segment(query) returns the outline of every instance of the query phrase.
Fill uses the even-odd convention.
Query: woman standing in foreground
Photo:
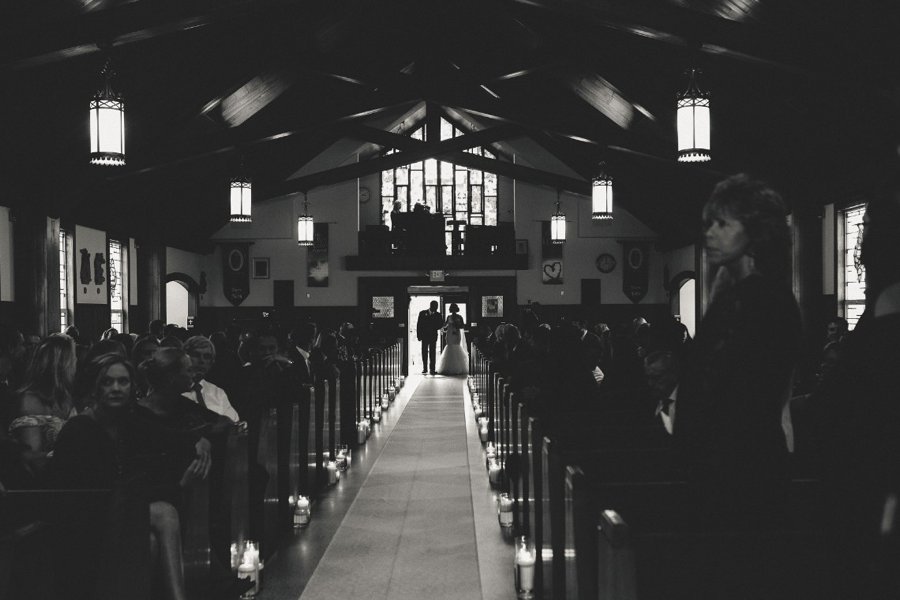
[[[702,320],[677,391],[674,437],[683,457],[694,497],[691,504],[701,525],[712,528],[759,526],[783,514],[790,475],[782,412],[790,393],[792,376],[801,344],[801,317],[790,287],[790,232],[786,222],[787,211],[779,194],[763,183],[738,174],[719,183],[703,210],[704,238],[708,262],[715,275],[710,304]]]

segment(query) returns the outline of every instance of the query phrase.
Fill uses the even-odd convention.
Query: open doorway
[[[416,289],[410,288],[410,297],[408,319],[408,338],[407,342],[409,361],[408,365],[409,373],[421,372],[423,367],[421,347],[421,343],[417,338],[416,326],[419,313],[424,310],[428,310],[431,301],[437,301],[439,311],[446,321],[450,304],[455,303],[459,308],[459,313],[467,327],[469,323],[467,311],[468,289],[457,287],[453,288],[436,286],[432,288],[420,287]],[[437,352],[440,353],[444,345],[443,335],[441,335],[437,347]]]
[[[186,287],[180,281],[170,281],[166,283],[166,324],[174,324],[187,329],[189,306],[189,293]]]

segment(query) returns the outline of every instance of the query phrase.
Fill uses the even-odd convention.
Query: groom
[[[421,343],[421,351],[423,363],[423,367],[422,374],[426,373],[426,365],[430,367],[430,373],[435,376],[436,350],[437,332],[443,325],[443,317],[438,311],[438,301],[431,301],[429,309],[421,311],[418,316],[417,325],[417,338]]]

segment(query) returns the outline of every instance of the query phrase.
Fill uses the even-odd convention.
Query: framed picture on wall
[[[528,255],[528,239],[515,239],[515,255]]]
[[[502,318],[504,316],[503,311],[503,296],[482,296],[482,317]]]
[[[252,258],[252,277],[255,279],[269,279],[270,275],[269,266],[269,258]]]

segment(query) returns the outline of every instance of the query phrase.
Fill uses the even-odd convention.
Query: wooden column
[[[43,337],[60,329],[59,308],[59,223],[35,211],[22,209],[15,212],[13,230],[14,234],[15,308],[16,322],[25,334],[36,334]]]
[[[165,288],[166,260],[165,245],[153,242],[143,242],[139,241],[136,245],[137,250],[138,310],[137,314],[131,315],[131,330],[140,334],[146,332],[148,323],[156,319],[165,319]]]

